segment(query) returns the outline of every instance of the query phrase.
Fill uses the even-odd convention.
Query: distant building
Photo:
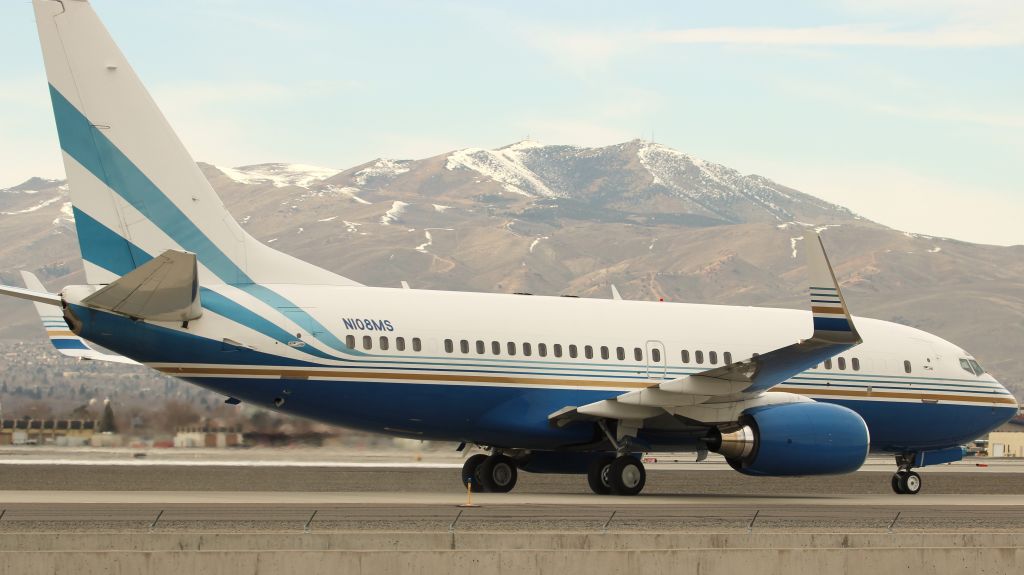
[[[96,431],[96,422],[91,420],[20,420],[3,420],[0,424],[0,445],[23,445],[46,444],[64,446],[82,446],[89,445]]]
[[[1003,426],[999,430],[991,432],[988,437],[988,454],[992,457],[1024,457],[1024,429],[1019,426]]]
[[[240,425],[236,427],[183,427],[178,429],[174,439],[174,447],[187,448],[207,447],[222,448],[239,446],[243,444],[243,436]]]

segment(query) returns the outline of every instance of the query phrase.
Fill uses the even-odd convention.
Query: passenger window
[[[523,343],[522,346],[523,354],[526,356],[531,356],[532,354],[532,347],[530,343]]]
[[[396,340],[396,349],[399,351],[405,351],[406,347],[405,337],[397,337]]]
[[[516,344],[513,342],[508,342],[507,346],[508,354],[508,355],[513,356],[516,354]]]
[[[492,341],[491,344],[491,348],[492,354],[497,356],[501,354],[501,347],[500,342],[496,341]]]
[[[699,350],[698,350],[694,352],[695,362],[698,364],[703,364],[704,359],[703,352]]]
[[[539,343],[537,347],[538,347],[538,355],[541,357],[546,357],[547,355],[547,345],[543,343]]]
[[[366,350],[371,350],[372,348],[372,337],[370,336],[364,336],[363,339],[363,348]]]
[[[708,355],[709,357],[709,363],[713,365],[717,364],[718,357],[717,356],[717,352],[713,351],[710,351]]]
[[[554,356],[558,358],[562,358],[562,345],[560,344],[554,344],[553,347]]]
[[[731,352],[724,352],[724,363],[727,364],[732,364],[733,362],[732,356]]]
[[[477,340],[476,343],[476,353],[481,355],[485,353],[486,351],[486,347],[485,342],[481,340]]]
[[[852,358],[851,361],[852,368],[855,372],[860,370],[860,363],[858,358]]]
[[[689,351],[685,349],[681,351],[681,358],[682,362],[686,364],[690,363],[690,355]]]
[[[413,338],[412,341],[412,347],[414,352],[418,352],[422,350],[422,346],[420,338]]]
[[[569,357],[572,358],[577,358],[578,356],[578,350],[576,345],[571,343],[568,347],[569,353]]]
[[[355,349],[355,336],[353,335],[347,335],[346,338],[346,346],[350,349]]]
[[[623,361],[625,360],[625,352],[624,348],[620,347],[616,347],[616,356],[618,360]]]
[[[587,346],[584,346],[584,354],[587,360],[588,359],[592,359],[594,356],[593,351],[593,347],[589,345],[585,345]]]
[[[609,348],[606,346],[602,346],[601,345],[600,350],[601,359],[605,359],[605,360],[609,359]]]
[[[643,361],[643,352],[641,348],[637,347],[635,348],[634,349],[634,355],[635,361],[639,362]]]
[[[450,339],[445,339],[444,342],[444,348],[446,353],[452,353],[454,350],[454,345],[452,340]]]
[[[466,354],[470,353],[469,352],[469,342],[466,340],[461,340],[460,343],[460,349],[461,353]]]
[[[839,370],[845,370],[846,368],[846,361],[844,357],[839,357],[837,360]]]
[[[661,353],[659,348],[651,348],[651,358],[653,363],[657,364],[661,364]]]
[[[824,369],[829,370],[833,369],[832,368],[832,362],[831,357],[830,359],[826,359],[823,364],[824,365]]]
[[[379,339],[379,346],[381,350],[388,350],[389,348],[389,339],[385,336],[381,336]]]
[[[903,362],[904,364],[904,369],[906,373],[911,373],[912,371],[911,363],[908,359]]]

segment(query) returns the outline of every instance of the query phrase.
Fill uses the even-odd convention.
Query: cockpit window
[[[974,369],[974,373],[979,376],[983,375],[985,373],[984,369],[980,366],[978,362],[974,360],[970,360],[970,364]]]
[[[959,361],[961,366],[964,370],[977,376],[981,376],[985,373],[984,369],[973,359],[961,358]]]
[[[969,373],[974,374],[974,371],[971,365],[969,360],[962,357],[959,361],[962,368]]]

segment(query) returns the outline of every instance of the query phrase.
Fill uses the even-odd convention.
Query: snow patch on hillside
[[[500,184],[507,191],[530,197],[557,197],[561,195],[549,188],[542,179],[530,170],[524,163],[524,152],[541,147],[537,142],[524,141],[496,150],[488,150],[477,148],[470,148],[454,152],[447,158],[445,169],[450,171],[465,169],[473,171]]]
[[[385,213],[381,218],[381,225],[389,225],[392,223],[399,222],[401,216],[409,205],[408,203],[396,200],[393,203],[391,208],[385,212]]]
[[[63,196],[56,196],[28,208],[20,210],[0,212],[3,215],[16,215],[34,212],[52,204],[62,200]]]
[[[797,246],[797,242],[804,240],[804,236],[800,236],[798,237],[794,237],[790,238],[790,241],[792,253],[792,258],[797,258],[798,252]]]
[[[424,231],[426,242],[416,247],[415,250],[424,253],[428,253],[427,248],[432,245],[432,236],[429,230]]]
[[[337,169],[303,164],[292,164],[273,163],[229,168],[214,166],[227,177],[237,182],[251,185],[270,184],[276,187],[294,186],[308,188],[311,184],[329,178],[341,172]]]
[[[323,187],[324,191],[347,197],[359,203],[367,205],[371,205],[372,203],[359,197],[358,194],[361,190],[354,187],[341,187],[330,185]]]
[[[409,171],[413,161],[409,160],[378,159],[371,165],[357,172],[353,176],[353,181],[360,186],[364,186],[372,178],[393,178]]]

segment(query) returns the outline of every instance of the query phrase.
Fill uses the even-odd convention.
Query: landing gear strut
[[[588,482],[593,492],[600,495],[614,494],[619,495],[638,495],[646,484],[646,474],[643,462],[631,455],[623,455],[618,457],[606,456],[596,459],[591,465],[588,471]]]
[[[891,485],[894,492],[898,494],[914,495],[920,492],[922,485],[922,481],[919,474],[911,470],[911,465],[915,458],[911,455],[902,454],[896,456],[898,471],[892,476]]]

